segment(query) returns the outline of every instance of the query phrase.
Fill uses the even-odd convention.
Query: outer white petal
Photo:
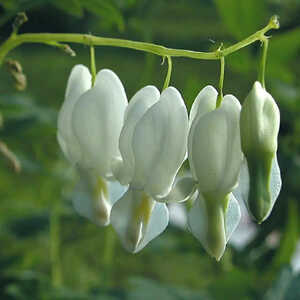
[[[216,104],[218,92],[216,91],[214,87],[210,86],[206,86],[200,91],[195,100],[191,108],[189,119],[189,123],[190,131],[189,135],[191,135],[192,130],[195,130],[191,127],[193,122],[198,122],[197,120],[203,116],[205,114],[212,111],[216,108]],[[196,172],[194,168],[194,165],[190,163],[190,166],[191,172],[194,178],[197,178]],[[190,137],[188,141],[189,144],[192,140]],[[188,147],[188,152],[190,152],[190,147]]]
[[[190,165],[198,180],[201,192],[215,192],[227,194],[236,186],[243,155],[241,151],[239,127],[240,104],[236,98],[231,95],[226,95],[223,100],[221,106],[217,109],[198,118],[193,123],[189,135],[188,145]]]
[[[172,188],[172,189],[168,195],[162,198],[156,198],[157,201],[162,202],[172,203],[175,202],[183,202],[188,200],[196,190],[196,186],[197,182],[191,177],[182,177],[175,181],[175,182]]]
[[[216,107],[217,96],[218,94],[217,90],[212,86],[209,85],[205,87],[200,91],[195,99],[191,108],[189,120],[190,124],[191,126],[191,124],[195,118],[203,115],[215,109]]]
[[[77,162],[80,160],[80,149],[77,141],[75,136],[73,132],[71,119],[74,106],[78,100],[81,95],[88,90],[91,86],[91,76],[88,68],[82,65],[77,65],[73,67],[73,68],[69,77],[66,90],[64,102],[59,112],[58,117],[58,129],[57,138],[62,150],[69,161],[75,164]]]
[[[221,258],[225,250],[226,244],[233,232],[236,228],[241,218],[241,214],[239,206],[236,200],[232,194],[229,195],[229,200],[226,212],[224,218],[224,224],[221,223],[219,228],[221,232],[223,231],[224,242],[223,246],[218,253],[211,249],[210,245],[208,241],[209,237],[209,226],[210,217],[207,212],[206,203],[200,192],[199,195],[193,206],[190,210],[188,216],[188,222],[190,229],[192,233],[200,242],[209,254],[213,256],[218,260]]]
[[[142,191],[136,190],[129,188],[122,198],[113,206],[111,216],[111,222],[120,238],[122,244],[126,250],[135,253],[139,251],[143,248],[153,239],[164,231],[168,224],[169,216],[166,204],[158,203],[149,197],[144,195],[146,194]]]
[[[132,140],[135,127],[137,123],[145,113],[153,104],[159,100],[160,94],[157,88],[153,86],[146,86],[137,92],[130,101],[128,106],[125,112],[124,123],[120,136],[119,145],[120,151],[123,159],[123,163],[117,172],[116,177],[118,180],[124,184],[128,184],[131,180],[133,176],[134,172],[134,154],[132,148]]]
[[[227,210],[226,208],[225,223],[226,240],[228,243],[228,241],[237,227],[240,221],[241,217],[241,212],[240,207],[238,203],[233,194],[232,192],[230,195],[230,201],[229,199]]]
[[[282,183],[280,169],[278,164],[277,155],[274,156],[272,163],[270,181],[270,186],[269,186],[271,197],[271,205],[269,211],[269,212],[265,218],[265,219],[269,216],[278,197],[281,189]],[[248,168],[246,159],[244,159],[244,161],[241,167],[240,175],[239,176],[238,185],[234,191],[232,192],[239,201],[244,201],[248,209],[248,198],[250,186],[250,182]]]
[[[80,169],[80,180],[78,184],[75,189],[72,199],[73,205],[75,209],[80,215],[89,219],[94,223],[100,226],[104,226],[109,224],[110,220],[110,214],[112,205],[119,199],[120,199],[127,189],[127,187],[120,185],[117,181],[111,182],[106,180],[96,175],[95,170],[84,170]]]
[[[170,192],[175,176],[185,157],[186,151],[186,146],[188,127],[188,120],[187,111],[183,100],[179,92],[174,87],[169,87],[163,91],[159,101],[152,106],[144,115],[137,124],[134,132],[132,146],[135,159],[135,172],[134,179],[132,184],[136,187],[144,187],[145,191],[154,197],[162,197],[166,195]]]
[[[79,142],[83,155],[82,165],[86,168],[96,168],[101,176],[109,179],[112,175],[111,165],[113,159],[120,156],[118,144],[120,134],[123,123],[124,114],[127,104],[127,98],[122,84],[116,74],[109,70],[104,69],[97,74],[94,87],[80,97],[74,108],[72,119],[72,123],[75,134]]]

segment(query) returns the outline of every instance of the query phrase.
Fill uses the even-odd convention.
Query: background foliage
[[[76,63],[89,64],[89,49],[83,46],[72,46],[78,55],[74,59],[56,49],[37,45],[24,45],[10,53],[11,58],[19,60],[27,77],[28,86],[25,92],[15,92],[13,82],[3,66],[0,70],[0,111],[3,122],[0,132],[0,139],[16,154],[22,165],[22,171],[17,175],[5,157],[0,157],[0,299],[229,299],[300,299],[299,289],[300,277],[289,266],[299,240],[300,172],[300,86],[299,82],[300,70],[300,2],[296,0],[251,0],[185,0],[174,1],[144,0],[0,0],[0,34],[2,41],[10,34],[12,21],[17,12],[26,10],[30,21],[22,27],[22,32],[76,32],[154,42],[171,47],[206,51],[217,49],[222,41],[226,45],[232,44],[264,26],[272,14],[280,15],[281,29],[272,33],[267,68],[267,88],[277,101],[281,111],[281,122],[278,157],[282,172],[283,188],[270,218],[256,229],[256,236],[244,247],[229,246],[221,262],[217,263],[206,254],[198,242],[187,231],[170,225],[165,233],[137,255],[128,254],[122,249],[111,228],[99,228],[77,215],[70,204],[70,197],[76,178],[61,154],[56,139],[56,122],[57,112],[63,100],[66,81],[71,68]],[[144,85],[153,84],[161,88],[166,70],[159,57],[130,50],[105,47],[96,47],[97,68],[112,68],[123,82],[129,98]],[[219,62],[175,58],[171,83],[181,91],[189,108],[199,90],[207,84],[217,85]],[[260,45],[256,44],[226,58],[224,92],[235,94],[242,102],[256,78]]]

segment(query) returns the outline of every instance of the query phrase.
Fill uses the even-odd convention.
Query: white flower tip
[[[253,89],[258,90],[264,90],[264,89],[259,81],[255,81],[253,85]]]
[[[181,94],[175,87],[171,86],[170,86],[164,90],[161,95],[161,100],[170,98],[175,100],[175,99],[179,100],[184,107],[185,107],[185,104]]]
[[[112,84],[114,88],[119,88],[122,94],[122,96],[126,98],[126,102],[127,100],[127,99],[124,87],[120,79],[116,73],[109,69],[101,69],[97,74],[95,80],[95,86],[97,86],[99,84],[104,84],[104,86],[106,86]]]
[[[127,250],[132,253],[137,253],[139,249],[138,248],[143,239],[143,231],[145,231],[145,229],[143,230],[144,225],[143,222],[138,222],[136,223],[134,222],[128,225],[130,226],[127,228],[127,232],[126,236],[125,245]]]

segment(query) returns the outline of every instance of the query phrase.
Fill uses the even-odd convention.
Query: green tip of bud
[[[73,57],[77,56],[76,55],[76,52],[69,46],[70,45],[64,44],[61,49],[67,54]]]
[[[275,15],[271,17],[269,24],[273,25],[272,26],[272,28],[277,29],[281,28],[280,27],[279,18],[279,16]]]
[[[18,13],[13,23],[13,30],[16,32],[22,25],[28,21],[28,18],[25,12],[21,12],[19,13]]]

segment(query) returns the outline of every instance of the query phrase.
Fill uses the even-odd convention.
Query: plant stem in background
[[[51,271],[51,275],[52,285],[55,287],[61,286],[62,284],[61,261],[60,260],[60,217],[59,204],[55,204],[55,205],[52,209],[51,215],[50,218],[50,249]]]
[[[103,277],[102,275],[103,285],[105,287],[110,287],[113,278],[113,261],[115,257],[114,254],[115,254],[116,234],[113,230],[112,226],[111,225],[105,228],[105,240],[103,256],[102,265],[102,271]]]

